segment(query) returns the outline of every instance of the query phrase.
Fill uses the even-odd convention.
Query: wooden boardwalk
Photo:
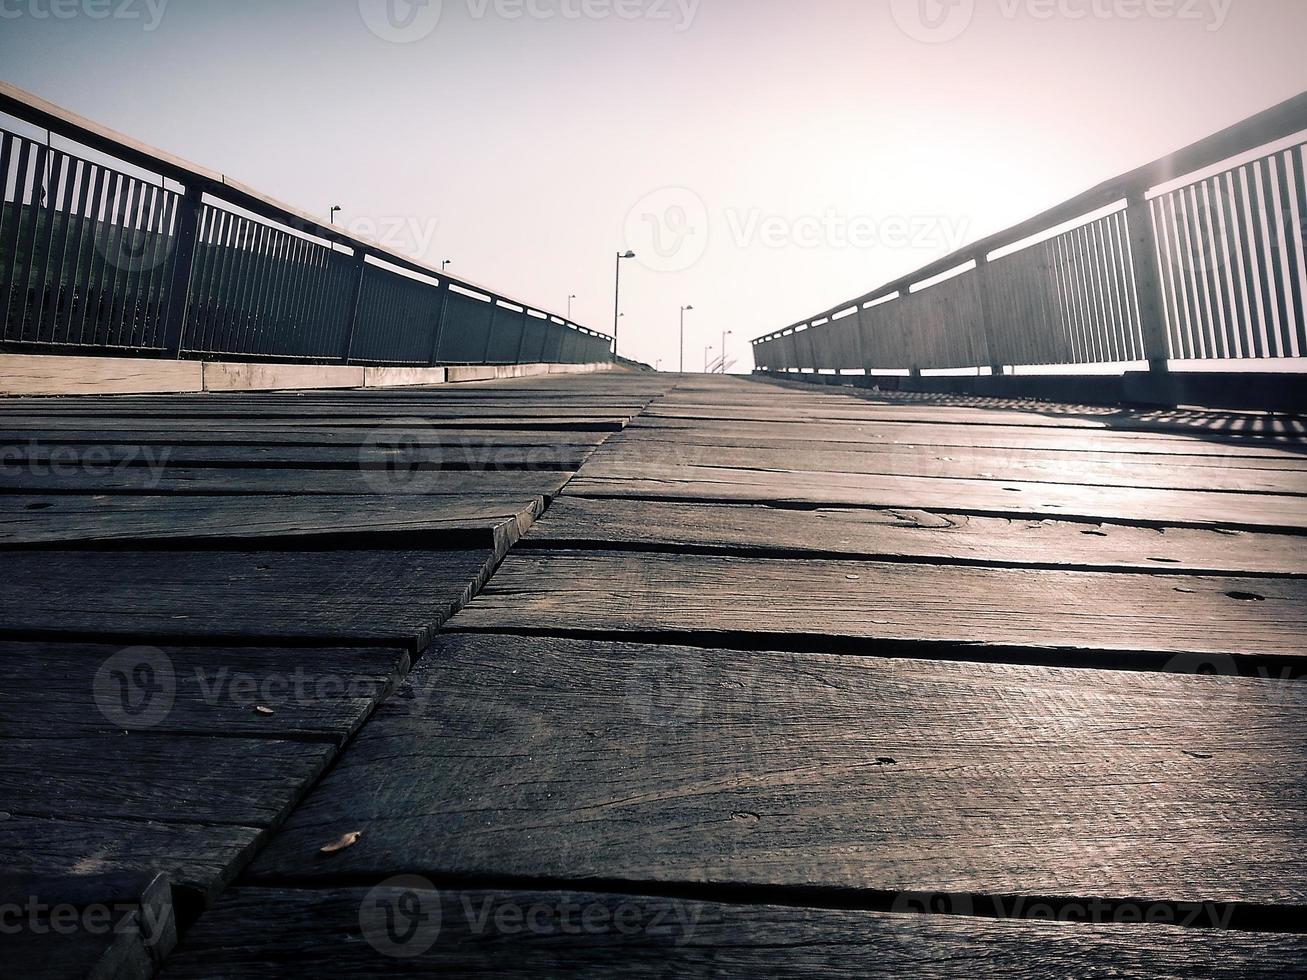
[[[1,903],[29,904],[126,910],[140,926],[112,936],[89,925],[0,936],[0,956],[22,976],[153,975],[174,978],[440,976],[1307,976],[1307,433],[1301,419],[901,397],[729,378],[604,373],[398,391],[7,400],[0,404],[0,537],[7,573],[0,608]]]

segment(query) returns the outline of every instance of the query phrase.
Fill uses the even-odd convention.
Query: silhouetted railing
[[[128,139],[7,85],[0,84],[0,111],[77,144],[83,156],[1,128],[0,299],[3,311],[3,350],[205,358],[231,358],[407,366],[450,364],[581,363],[611,360],[611,338],[549,313],[448,276],[371,242],[344,233],[234,183]]]
[[[756,365],[763,370],[862,372],[978,368],[1001,374],[1010,366],[1075,365],[1146,362],[1154,372],[1165,372],[1171,360],[1233,360],[1307,357],[1307,317],[1303,313],[1307,280],[1307,185],[1304,181],[1304,142],[1281,145],[1307,130],[1306,93],[1168,157],[1102,185],[1062,205],[859,298],[753,341]],[[1212,175],[1206,171],[1261,150],[1265,154]]]

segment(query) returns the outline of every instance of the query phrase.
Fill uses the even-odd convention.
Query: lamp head
[[[618,253],[619,259],[632,259],[636,258],[636,254],[632,251],[629,250],[624,253]]]

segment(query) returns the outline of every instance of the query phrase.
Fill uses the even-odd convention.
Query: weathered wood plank
[[[676,552],[699,549],[777,557],[937,560],[943,562],[1057,568],[1307,576],[1307,541],[1297,535],[1176,528],[1153,529],[1106,523],[1091,526],[1056,520],[997,518],[909,510],[829,509],[799,511],[761,506],[574,497],[564,494],[553,503],[547,515],[535,523],[518,547],[528,548],[658,549]]]
[[[1257,438],[1231,438],[1201,434],[1185,435],[1146,434],[1100,430],[1061,431],[1047,428],[988,425],[959,426],[904,422],[840,423],[773,421],[694,421],[639,416],[621,434],[622,441],[671,440],[739,447],[764,446],[814,448],[826,443],[837,443],[847,449],[852,443],[862,452],[881,446],[931,446],[936,447],[1034,449],[1173,455],[1303,459],[1307,448],[1301,440]]]
[[[45,413],[21,415],[7,415],[0,411],[0,426],[7,431],[82,431],[90,429],[112,432],[135,433],[144,428],[166,426],[168,430],[279,433],[328,427],[341,431],[367,434],[373,431],[384,433],[392,430],[413,431],[414,417],[391,412],[373,415],[352,415],[264,416],[254,410],[245,415],[203,416],[198,417],[161,410],[153,416],[109,415],[103,408],[98,413],[80,409],[78,414]],[[624,428],[630,417],[626,415],[556,417],[541,408],[534,412],[512,417],[489,416],[472,419],[456,412],[446,417],[421,416],[422,429],[438,433],[445,431],[559,432],[568,435],[617,432]]]
[[[1307,900],[1307,856],[1301,847],[1307,790],[1300,776],[1307,761],[1307,684],[1252,679],[645,646],[602,640],[452,636],[441,640],[255,861],[255,881],[331,882],[352,874],[382,880],[389,874],[478,875],[673,885],[786,887],[1091,899],[1303,905]],[[363,832],[356,846],[326,859],[317,849],[350,830]]]
[[[918,650],[977,659],[1004,656],[1151,664],[1178,654],[1228,655],[1307,663],[1307,580],[1186,577],[845,561],[812,561],[578,551],[568,552],[524,551],[511,554],[485,589],[447,628],[464,631],[571,632],[606,636],[675,634],[748,643],[755,647],[783,640],[871,654]]]
[[[77,467],[70,471],[34,473],[0,468],[0,493],[31,495],[61,493],[85,495],[99,493],[155,494],[166,493],[211,495],[232,494],[262,494],[316,496],[367,496],[377,500],[390,493],[423,496],[484,494],[490,496],[553,496],[571,479],[572,473],[548,470],[497,471],[385,470],[364,471],[293,469],[257,469],[166,466],[159,470],[146,467]]]
[[[957,408],[921,405],[886,405],[849,399],[848,404],[826,403],[809,407],[795,404],[787,398],[761,401],[755,406],[726,403],[722,400],[706,401],[700,404],[664,399],[651,404],[644,414],[651,418],[709,419],[736,421],[767,421],[781,414],[788,420],[805,421],[915,422],[954,425],[1007,425],[1075,430],[1086,429],[1111,429],[1140,432],[1176,432],[1283,435],[1300,439],[1307,434],[1307,427],[1299,418],[1282,419],[1251,415],[1242,417],[1240,425],[1213,425],[1208,417],[1199,414],[1129,413],[1107,410],[1092,414],[1043,414],[1035,411],[997,410],[965,407]]]
[[[721,903],[645,896],[575,892],[425,890],[416,882],[376,889],[291,890],[247,887],[234,888],[197,924],[165,967],[162,980],[263,980],[274,963],[280,976],[323,980],[385,976],[538,977],[608,980],[613,977],[706,977],[751,980],[764,976],[843,978],[1066,976],[1083,977],[1145,976],[1172,980],[1298,975],[1307,953],[1307,939],[1299,935],[1231,932],[1157,924],[1147,928],[1113,923],[1023,922],[966,917]],[[386,909],[397,910],[430,915],[410,937],[398,927],[399,944],[385,928]]]
[[[919,448],[900,452],[755,447],[745,448],[695,445],[691,442],[656,444],[642,442],[634,444],[610,444],[591,456],[583,475],[602,477],[609,463],[635,462],[644,467],[668,465],[859,475],[882,475],[1050,483],[1056,484],[1307,495],[1307,456],[1296,462],[1276,460],[1248,460],[1253,466],[1240,466],[1208,458],[1208,465],[1173,465],[1166,456],[1139,459],[1118,454],[1065,453],[1025,450],[932,450]]]
[[[215,428],[211,426],[151,426],[147,432],[138,423],[120,424],[117,428],[92,426],[86,429],[52,426],[49,428],[0,430],[0,453],[20,451],[24,457],[30,456],[32,447],[123,443],[132,447],[167,446],[220,446],[231,447],[372,447],[381,438],[396,435],[388,429],[398,428],[405,445],[468,448],[470,451],[564,447],[579,451],[598,447],[613,435],[594,431],[549,431],[536,429],[426,428],[425,424],[413,424],[409,428],[391,427],[376,434],[365,428],[322,426],[259,426],[251,423],[243,428]],[[107,426],[113,419],[101,419]]]
[[[361,405],[334,406],[305,403],[283,406],[256,400],[233,406],[218,405],[204,398],[180,403],[153,402],[142,406],[110,405],[112,417],[145,425],[156,419],[167,420],[170,425],[185,419],[221,425],[227,420],[254,419],[266,422],[295,422],[320,425],[329,420],[336,425],[342,420],[371,425],[411,421],[416,416],[429,423],[442,419],[459,421],[461,425],[480,424],[484,420],[547,420],[568,423],[625,420],[641,412],[640,404],[575,405],[568,400],[544,403],[489,404],[479,399],[453,404],[445,403],[414,406],[385,402],[371,408]],[[0,418],[6,428],[24,425],[23,419],[49,420],[59,417],[92,423],[100,415],[86,405],[67,405],[54,402],[41,407],[39,415],[21,416],[13,405]],[[402,415],[406,408],[416,412],[414,416]],[[327,415],[334,407],[336,415]]]
[[[125,648],[120,645],[12,641],[0,643],[0,738],[40,739],[92,732],[125,731],[251,738],[346,740],[408,669],[408,653],[398,649],[257,649],[177,646]]]
[[[997,516],[1032,516],[1163,525],[1259,529],[1264,528],[1307,529],[1307,508],[1300,497],[1129,487],[1101,487],[1015,481],[977,480],[873,474],[822,473],[594,460],[566,486],[569,495],[715,502],[923,509]]]
[[[72,816],[42,817],[12,813],[3,820],[4,834],[0,836],[0,861],[9,873],[54,878],[110,873],[138,874],[145,872],[166,873],[178,887],[202,896],[213,897],[246,865],[267,834],[266,828],[166,820],[144,821]]]
[[[379,437],[360,447],[224,445],[213,441],[205,445],[135,445],[128,443],[88,444],[24,444],[0,449],[0,462],[8,468],[38,472],[50,469],[141,467],[156,469],[166,466],[400,470],[406,472],[426,470],[578,469],[593,451],[564,445],[483,445],[472,439],[414,444],[404,433],[395,437]]]
[[[467,600],[488,574],[496,555],[489,550],[424,551],[333,548],[327,551],[121,551],[49,550],[13,551],[4,555],[10,585],[0,596],[0,634],[7,636],[122,637],[128,640],[196,638],[279,642],[311,640],[321,644],[379,644],[419,651],[427,645],[435,629]]]
[[[50,920],[37,920],[34,928],[31,920],[19,920],[3,941],[6,975],[14,977],[39,977],[49,980],[153,980],[159,967],[141,935],[138,913],[128,913],[121,908],[101,904],[93,910],[95,926],[87,929],[85,917],[66,906],[62,907],[61,930],[56,930]],[[99,926],[101,914],[110,922],[110,926]]]
[[[11,545],[87,541],[101,542],[140,539],[199,542],[281,538],[326,539],[363,536],[402,535],[409,547],[423,541],[437,547],[487,547],[503,554],[543,509],[543,498],[463,495],[286,496],[96,495],[63,495],[29,496],[0,494],[0,543]]]
[[[152,980],[160,963],[176,947],[178,926],[171,882],[166,875],[116,874],[92,874],[53,879],[21,875],[0,877],[0,902],[8,912],[3,942],[7,975],[132,980]]]
[[[328,744],[256,738],[218,738],[168,734],[85,733],[41,738],[6,738],[0,741],[0,796],[9,812],[35,816],[148,820],[152,819],[247,826],[269,826],[279,821],[329,762],[335,748]]]

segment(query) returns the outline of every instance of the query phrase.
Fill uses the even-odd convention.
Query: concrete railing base
[[[145,394],[411,387],[561,374],[575,374],[627,369],[611,363],[565,364],[476,365],[427,368],[216,362],[58,355],[0,354],[0,396],[47,396],[93,394]]]

